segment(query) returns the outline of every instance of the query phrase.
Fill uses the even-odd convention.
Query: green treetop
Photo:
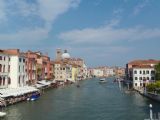
[[[160,80],[160,63],[158,63],[155,67],[156,75],[155,73],[156,80]]]

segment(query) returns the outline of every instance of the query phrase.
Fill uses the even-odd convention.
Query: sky
[[[5,49],[18,48],[22,51],[32,50],[33,51],[42,51],[42,53],[47,54],[53,59],[55,58],[55,52],[57,48],[61,48],[62,50],[67,49],[72,57],[79,57],[84,59],[87,65],[91,67],[100,66],[124,66],[128,62],[132,60],[139,59],[160,59],[160,0],[0,0],[0,49]]]

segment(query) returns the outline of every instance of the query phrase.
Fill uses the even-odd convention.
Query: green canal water
[[[99,80],[97,79],[88,80],[80,82],[80,86],[78,89],[74,84],[70,85],[51,90],[45,91],[39,100],[35,101],[28,101],[19,103],[15,105],[10,106],[4,109],[5,112],[7,112],[7,116],[1,120],[143,120],[149,117],[149,107],[148,109],[149,104],[153,104],[153,112],[156,113],[160,112],[160,103],[155,102],[143,97],[136,92],[126,93],[124,88],[120,89],[117,83],[113,83],[113,79],[109,78],[107,84],[98,84]]]

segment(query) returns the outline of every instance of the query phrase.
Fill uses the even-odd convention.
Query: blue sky
[[[55,52],[56,48],[68,49],[68,50],[72,57],[79,57],[84,58],[88,66],[92,66],[107,65],[111,66],[116,65],[123,66],[129,61],[135,59],[160,59],[160,17],[159,13],[160,9],[160,0],[0,0],[0,35],[1,49],[14,48],[18,48],[23,51],[30,50],[37,51],[41,51],[45,54],[49,54],[52,59],[55,57]]]

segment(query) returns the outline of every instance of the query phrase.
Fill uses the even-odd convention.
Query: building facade
[[[154,66],[158,64],[160,61],[158,60],[148,59],[150,60],[136,60],[132,61],[127,64],[126,65],[126,72],[125,70],[126,76],[126,80],[130,81],[133,85],[133,88],[138,89],[144,87],[145,87],[145,85],[151,82],[154,82],[155,80],[155,71]]]
[[[0,83],[2,84],[0,84],[2,88],[8,88],[6,87],[13,88],[22,87],[26,85],[27,81],[26,67],[25,64],[26,56],[25,58],[24,54],[20,53],[19,49],[10,49],[6,50],[1,50],[0,59],[1,59],[0,62]]]
[[[8,86],[10,83],[9,73],[10,71],[10,67],[9,63],[10,59],[9,55],[3,50],[0,50],[0,88],[4,88],[8,87]]]
[[[133,88],[136,89],[140,89],[146,87],[146,85],[150,83],[155,82],[155,71],[154,67],[150,66],[146,66],[142,65],[144,66],[138,66],[134,67],[132,72],[133,76]]]
[[[95,68],[97,69],[93,69],[93,76],[98,77],[103,77],[104,75],[104,71],[101,69]]]

